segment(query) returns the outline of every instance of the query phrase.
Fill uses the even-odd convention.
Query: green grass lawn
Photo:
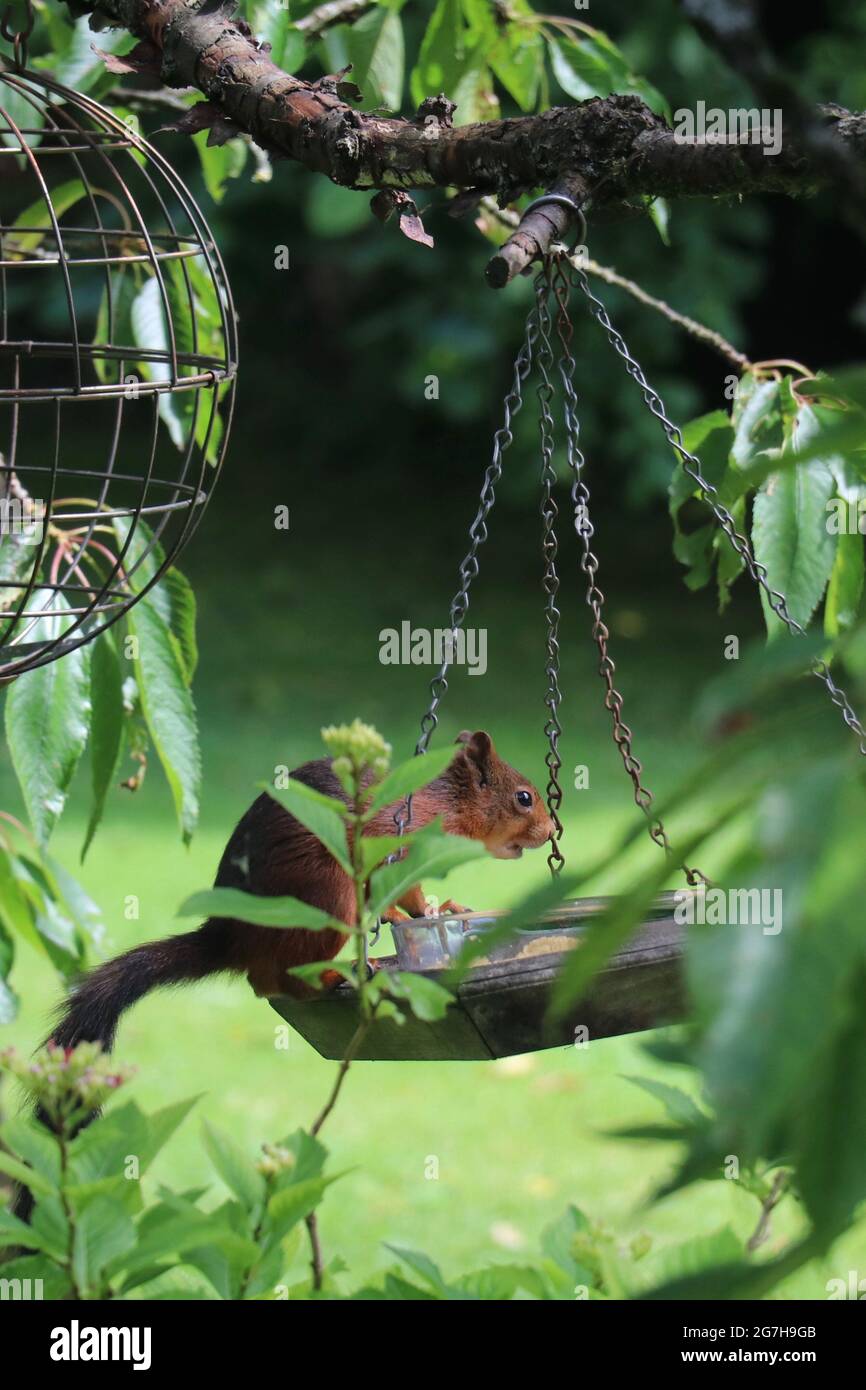
[[[609,1131],[661,1118],[658,1104],[624,1078],[667,1074],[642,1051],[641,1038],[620,1038],[493,1063],[357,1063],[323,1135],[344,1177],[329,1190],[320,1220],[325,1253],[346,1258],[350,1288],[394,1261],[384,1242],[424,1249],[451,1275],[491,1260],[510,1261],[535,1253],[541,1229],[574,1202],[623,1239],[646,1230],[658,1245],[680,1242],[730,1224],[745,1241],[756,1223],[756,1205],[730,1183],[701,1184],[650,1207],[642,1205],[678,1160],[675,1147],[616,1140]],[[231,826],[276,763],[294,764],[319,753],[318,728],[325,722],[360,715],[377,723],[405,755],[427,690],[425,672],[379,667],[375,637],[378,627],[417,610],[408,603],[377,611],[368,594],[381,592],[378,573],[370,578],[363,613],[336,600],[341,576],[315,573],[300,563],[262,579],[274,619],[244,628],[233,620],[233,576],[211,577],[201,590],[203,660],[198,685],[206,769],[202,824],[188,852],[179,843],[166,785],[155,766],[136,798],[119,791],[80,876],[106,915],[106,954],[178,929],[175,909],[191,891],[209,885]],[[200,1092],[200,1105],[162,1154],[150,1177],[179,1189],[210,1181],[221,1190],[198,1143],[201,1118],[227,1130],[250,1151],[311,1121],[327,1093],[335,1069],[294,1036],[288,1052],[275,1048],[276,1015],[241,983],[209,981],[186,991],[153,995],[134,1009],[121,1026],[117,1053],[139,1069],[133,1093],[146,1110]],[[718,626],[709,630],[638,589],[614,596],[611,625],[623,654],[620,675],[652,787],[667,790],[697,753],[686,737],[692,697],[718,652]],[[540,782],[543,770],[541,638],[537,594],[498,571],[487,678],[458,677],[449,696],[443,738],[465,725],[489,727],[505,756]],[[564,766],[589,765],[590,789],[567,794],[565,849],[573,865],[593,861],[636,814],[609,738],[591,654],[577,634],[584,615],[575,598],[564,643]],[[478,908],[504,906],[545,875],[543,855],[513,863],[484,862],[455,873],[447,891]],[[22,952],[13,978],[24,1002],[18,1021],[0,1031],[0,1042],[29,1050],[44,1034],[59,985],[46,963]],[[866,1266],[866,1225],[841,1242],[826,1270],[813,1265],[784,1286],[788,1296],[823,1297],[826,1278]],[[70,869],[76,866],[88,800],[84,769],[52,848]],[[796,1211],[787,1203],[776,1214],[768,1253],[797,1225]],[[18,800],[7,766],[0,777],[0,804],[17,810]],[[140,918],[126,921],[123,904],[132,893],[140,900]],[[416,582],[427,606],[433,605],[422,567]],[[341,614],[336,628],[317,621],[319,611]],[[592,890],[616,889],[622,871]],[[435,1155],[439,1179],[425,1176]],[[326,588],[312,608],[313,584]]]

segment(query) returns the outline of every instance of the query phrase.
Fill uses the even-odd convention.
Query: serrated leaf
[[[276,788],[271,784],[264,784],[264,789],[282,806],[313,834],[345,871],[351,876],[353,872],[347,844],[345,822],[341,814],[342,806],[335,798],[328,797],[295,778],[289,778],[285,787]]]
[[[399,110],[402,99],[405,55],[402,22],[399,15],[382,6],[378,6],[352,24],[346,35],[347,60],[352,64],[352,79],[360,87],[366,106],[383,106],[392,110]]]
[[[56,1185],[38,1171],[10,1154],[0,1151],[0,1172],[6,1173],[16,1181],[29,1188],[35,1195],[55,1196],[57,1190]]]
[[[755,498],[753,509],[752,540],[756,559],[765,566],[770,587],[785,596],[790,616],[805,629],[823,595],[834,565],[837,537],[828,532],[826,504],[833,495],[835,485],[831,470],[820,460],[816,459],[770,476]],[[769,634],[778,634],[783,628],[782,620],[771,610],[767,596],[762,589],[761,597]]]
[[[406,999],[414,1016],[424,1022],[438,1021],[446,1016],[449,1006],[454,1002],[453,995],[440,984],[422,975],[409,972],[395,972],[387,974],[380,972],[376,979],[384,979],[390,993],[396,997]]]
[[[230,1136],[205,1122],[202,1128],[204,1146],[210,1158],[226,1185],[250,1212],[258,1210],[266,1194],[264,1179],[238,1143]]]
[[[447,768],[457,755],[456,749],[446,748],[410,758],[391,770],[385,778],[375,787],[367,807],[368,814],[403,799],[431,782]]]
[[[412,836],[408,853],[402,860],[376,870],[370,877],[369,910],[374,917],[379,916],[423,878],[442,878],[455,868],[483,855],[485,851],[483,845],[476,841],[444,833],[436,822]]]
[[[196,715],[192,697],[188,688],[180,645],[153,605],[144,600],[133,606],[126,615],[130,634],[137,639],[137,653],[134,658],[134,671],[145,721],[171,789],[184,843],[190,842],[198,818],[201,766]]]
[[[78,1287],[94,1291],[100,1288],[102,1273],[106,1265],[128,1252],[135,1245],[135,1228],[129,1214],[109,1197],[97,1197],[78,1214],[74,1229],[72,1261]]]
[[[835,637],[855,626],[860,608],[864,586],[864,540],[862,534],[843,532],[838,535],[836,553],[827,591],[824,620],[824,629],[827,636]]]
[[[90,746],[92,796],[92,807],[81,855],[83,860],[103,815],[107,795],[116,777],[122,747],[124,715],[120,665],[113,639],[107,632],[102,632],[91,646],[90,677],[91,721]]]
[[[297,898],[284,896],[276,897],[258,896],[238,889],[219,887],[195,893],[185,900],[177,912],[178,917],[209,917],[230,918],[252,924],[279,928],[300,927],[309,930],[321,930],[337,928],[341,931],[351,930],[322,910]]]
[[[654,1078],[629,1075],[624,1078],[662,1103],[670,1119],[677,1125],[687,1128],[703,1126],[706,1122],[706,1117],[687,1093],[679,1088],[659,1081]]]
[[[37,840],[45,846],[66,802],[66,795],[87,740],[90,715],[89,654],[87,646],[79,646],[62,657],[20,675],[12,684],[6,700],[6,731],[11,757]],[[55,615],[40,617],[33,626],[32,641],[53,641],[67,630],[72,622],[64,596],[41,589],[32,596],[30,609],[49,610]]]

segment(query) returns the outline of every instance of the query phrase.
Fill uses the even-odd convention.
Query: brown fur
[[[460,750],[444,774],[412,796],[412,829],[418,829],[441,816],[444,831],[482,841],[493,854],[501,854],[507,845],[533,848],[548,840],[552,827],[546,808],[533,784],[499,758],[487,733],[460,734]],[[223,854],[215,885],[234,887],[263,896],[297,896],[349,925],[355,925],[354,885],[316,838],[268,794],[262,794],[241,820]],[[231,962],[224,968],[244,972],[257,995],[288,993],[303,997],[310,990],[285,972],[291,967],[334,958],[348,938],[344,933],[259,927],[230,920]],[[301,765],[291,776],[320,791],[345,800],[345,796],[326,759]],[[393,834],[395,805],[381,809],[364,830],[367,835]],[[417,886],[398,903],[411,915],[423,915],[425,899]],[[515,801],[516,790],[527,790],[533,797],[532,807],[524,811]]]

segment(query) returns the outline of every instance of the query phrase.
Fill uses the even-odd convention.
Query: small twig
[[[741,353],[718,332],[675,310],[664,301],[649,294],[635,282],[619,275],[616,271],[593,260],[581,258],[580,265],[590,274],[624,290],[641,303],[656,310],[672,322],[717,351],[741,371],[749,370],[754,366],[745,354]],[[484,210],[505,226],[519,227],[520,216],[509,209],[500,208],[493,198],[485,197],[480,201]],[[576,257],[571,262],[576,264]]]
[[[329,1097],[322,1110],[311,1127],[310,1133],[313,1137],[317,1136],[336,1103],[348,1071],[373,1020],[373,1013],[368,1017],[362,1019],[350,1041],[340,1065]],[[306,1222],[311,1250],[312,1285],[315,1290],[320,1290],[322,1286],[323,1272],[322,1256],[315,1210],[306,1217]]]
[[[489,260],[485,273],[489,285],[495,289],[503,288],[535,260],[544,256],[552,243],[561,239],[567,232],[574,218],[570,209],[562,204],[552,202],[529,210],[520,217],[515,231]],[[586,208],[589,200],[589,189],[584,180],[576,176],[560,182],[549,191],[554,194],[562,194],[574,201],[581,208]]]
[[[325,1105],[310,1129],[312,1137],[316,1137],[335,1105],[344,1081],[349,1069],[372,1022],[372,1016],[360,1022],[348,1046],[345,1054],[340,1064],[331,1093]]]
[[[670,321],[682,328],[692,336],[718,352],[742,372],[750,369],[751,363],[747,356],[739,351],[720,334],[686,315],[681,314],[665,302],[651,295],[634,282],[620,275],[614,270],[589,259],[582,259],[580,263],[584,270],[609,284],[622,288],[638,301],[656,310]],[[574,264],[577,258],[570,258]]]
[[[108,94],[108,100],[123,105],[133,106],[142,105],[167,107],[171,109],[186,113],[190,110],[189,104],[182,96],[165,89],[136,89],[119,86],[112,89]]]
[[[746,1248],[749,1253],[754,1252],[768,1238],[771,1213],[784,1195],[790,1175],[787,1169],[779,1169],[776,1173],[770,1190],[762,1203],[760,1218],[755,1230],[749,1240]]]
[[[294,28],[310,39],[317,38],[327,29],[339,23],[352,23],[374,8],[375,0],[328,0],[295,22]]]
[[[319,1238],[316,1212],[312,1211],[305,1219],[311,1248],[312,1285],[314,1289],[318,1290],[322,1289],[323,1275],[323,1261]]]

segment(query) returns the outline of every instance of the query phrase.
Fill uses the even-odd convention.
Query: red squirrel
[[[255,926],[235,919],[211,918],[196,930],[142,945],[100,965],[83,977],[67,1001],[51,1039],[65,1048],[86,1040],[110,1050],[121,1013],[153,989],[195,981],[217,973],[245,974],[257,995],[308,994],[310,989],[285,972],[291,967],[334,958],[348,938],[344,932]],[[550,840],[555,828],[537,788],[498,756],[486,731],[459,734],[457,752],[446,770],[412,797],[411,829],[418,829],[440,816],[444,831],[481,841],[496,858],[513,858]],[[241,819],[224,850],[214,886],[237,888],[259,896],[292,896],[318,907],[349,926],[356,920],[353,883],[321,843],[268,793],[261,794]],[[346,795],[326,758],[301,765],[291,776],[320,792],[346,801]],[[365,835],[393,834],[396,805],[381,809],[365,828]],[[424,916],[425,898],[417,884],[397,904],[413,917]]]

